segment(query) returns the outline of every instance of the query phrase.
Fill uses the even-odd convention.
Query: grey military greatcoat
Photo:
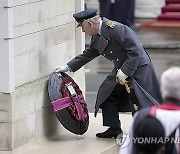
[[[95,108],[95,117],[97,113],[100,105],[106,100],[113,90],[117,84],[116,79],[117,69],[121,69],[128,77],[127,79],[131,87],[133,88],[140,105],[144,107],[146,106],[150,106],[154,104],[158,104],[158,102],[161,102],[159,84],[157,77],[155,73],[154,68],[150,59],[136,35],[130,28],[124,25],[117,22],[111,21],[105,18],[103,18],[101,33],[101,35],[96,35],[92,36],[90,47],[81,54],[77,56],[67,63],[67,64],[72,70],[74,72],[81,68],[84,65],[100,55],[113,62],[114,68],[111,73],[105,79],[101,85],[98,92],[97,97]],[[125,97],[120,98],[121,106],[120,111],[128,111],[129,109],[130,99],[128,99],[129,95]]]

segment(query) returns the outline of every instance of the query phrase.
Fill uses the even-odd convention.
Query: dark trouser
[[[125,91],[125,87],[121,85],[118,84],[114,89],[110,95],[100,106],[100,107],[102,110],[103,122],[103,126],[107,126],[115,128],[121,128],[121,123],[119,119],[119,114],[121,100],[122,102],[123,100],[118,99],[122,97],[120,96],[123,95]],[[133,95],[131,94],[131,97],[129,97],[131,99],[130,103],[131,102],[133,103],[129,104],[130,106],[131,112],[132,110],[132,115],[136,112],[133,107],[133,104],[136,103],[137,105],[139,104],[135,95],[132,91]],[[130,94],[128,94],[129,96],[130,96]]]
[[[111,19],[111,15],[110,14],[112,6],[112,5],[109,0],[99,0],[100,14],[101,17],[105,17],[109,19]]]
[[[112,4],[110,1],[111,0],[99,0],[100,14],[101,17],[105,17],[111,20],[114,20],[126,25],[130,27],[134,24],[134,14],[135,0],[116,0],[116,2]]]
[[[111,16],[112,20],[118,21],[119,22],[130,27],[133,25],[134,25],[134,14],[135,0],[117,0],[115,4],[111,7],[113,11],[111,12]]]
[[[133,25],[134,15],[135,0],[120,0],[117,2],[117,6],[115,7],[119,7],[119,15],[117,20],[123,24],[128,25],[126,26],[130,26]]]
[[[101,17],[105,17],[111,20],[118,21],[119,17],[119,12],[120,14],[118,6],[118,2],[114,3],[111,3],[110,0],[99,0],[100,14]]]
[[[122,91],[126,89],[123,86],[119,85],[117,85],[112,92],[108,98],[102,103],[100,107],[102,110],[103,122],[103,126],[107,126],[115,128],[121,128],[121,124],[119,118],[119,107],[120,107],[119,105],[120,103],[118,99],[119,96]]]

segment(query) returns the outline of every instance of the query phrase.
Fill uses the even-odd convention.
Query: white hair
[[[180,100],[180,67],[176,66],[172,67],[163,72],[162,76],[161,77],[161,88],[162,98],[164,99],[170,97],[170,98],[174,98]]]
[[[97,15],[93,17],[86,20],[86,21],[90,22],[99,23],[100,19],[101,19],[99,15]]]

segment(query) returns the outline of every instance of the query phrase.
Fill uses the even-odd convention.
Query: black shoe
[[[110,128],[106,130],[106,131],[101,133],[97,133],[96,136],[100,138],[116,138],[119,134],[123,133],[123,132],[121,128],[111,128],[110,126]]]

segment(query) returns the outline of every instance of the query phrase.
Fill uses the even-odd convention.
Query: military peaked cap
[[[89,9],[82,11],[74,14],[73,16],[78,23],[77,27],[79,27],[83,21],[93,17],[97,15],[97,10],[95,9]]]

